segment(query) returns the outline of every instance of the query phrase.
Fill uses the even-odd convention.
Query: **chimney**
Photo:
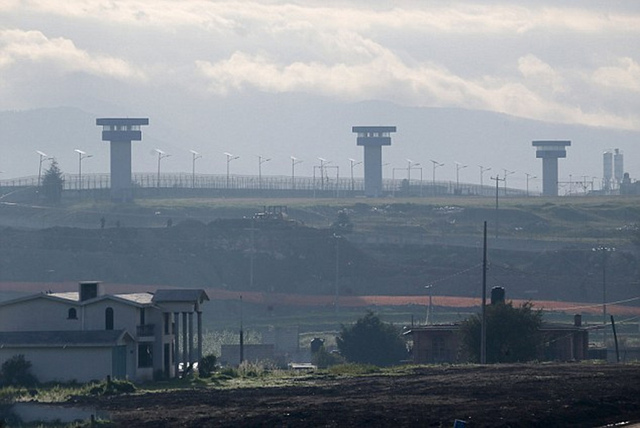
[[[79,283],[79,298],[81,302],[84,301],[95,298],[102,295],[103,293],[100,281],[83,281]]]

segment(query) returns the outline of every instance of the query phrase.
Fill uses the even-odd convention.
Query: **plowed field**
[[[291,427],[452,427],[455,419],[466,421],[468,427],[599,427],[610,424],[640,420],[640,365],[600,365],[590,364],[557,364],[417,367],[398,375],[372,375],[361,377],[302,377],[291,386],[230,389],[212,389],[208,388],[107,397],[77,399],[78,404],[96,406],[109,412],[118,427],[236,427],[240,426]]]

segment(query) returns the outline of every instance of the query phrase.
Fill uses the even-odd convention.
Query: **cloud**
[[[634,116],[640,84],[637,58],[640,54],[640,12],[619,5],[558,7],[556,2],[476,2],[400,1],[391,6],[344,0],[322,3],[306,0],[295,1],[115,0],[69,0],[61,3],[44,0],[12,0],[0,5],[0,17],[10,18],[17,30],[0,30],[0,70],[16,70],[37,65],[40,70],[60,74],[85,73],[103,80],[146,82],[148,88],[185,88],[185,96],[231,96],[248,88],[275,93],[300,91],[352,101],[367,99],[390,100],[404,105],[457,107],[492,110],[537,119],[640,129]],[[11,84],[4,75],[5,86]]]
[[[595,84],[617,91],[627,91],[640,92],[640,64],[631,58],[626,57],[617,59],[616,64],[612,66],[600,67],[593,74],[592,79]]]
[[[121,59],[102,55],[92,55],[77,48],[71,40],[60,38],[48,38],[42,33],[38,31],[5,30],[0,32],[0,68],[8,68],[26,64],[30,67],[36,66],[41,67],[45,64],[54,68],[61,72],[83,72],[104,77],[109,77],[117,79],[127,79],[144,80],[144,74]]]

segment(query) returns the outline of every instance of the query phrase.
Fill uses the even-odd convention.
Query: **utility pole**
[[[505,178],[501,179],[500,180],[499,175],[494,176],[496,177],[491,177],[491,180],[495,180],[496,184],[495,203],[495,213],[496,221],[495,236],[496,240],[498,238],[499,222],[499,182],[501,181],[505,181]]]
[[[484,221],[483,236],[483,266],[482,285],[482,289],[481,328],[481,345],[480,360],[481,364],[486,364],[486,292],[487,256],[487,221]]]

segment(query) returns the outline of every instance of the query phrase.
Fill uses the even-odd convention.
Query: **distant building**
[[[382,195],[382,146],[391,146],[391,134],[396,132],[396,126],[354,126],[351,131],[357,134],[357,146],[364,146],[364,168],[365,196],[370,197],[378,197]]]
[[[543,196],[558,196],[558,158],[566,158],[566,147],[571,145],[571,141],[555,140],[546,140],[544,141],[533,141],[532,144],[536,149],[536,157],[543,159],[543,174],[542,178],[543,182]]]
[[[202,356],[202,340],[201,305],[209,299],[203,290],[191,289],[165,289],[150,293],[104,294],[100,282],[80,282],[78,292],[40,293],[0,303],[0,364],[15,355],[22,354],[32,363],[33,374],[41,381],[84,382],[109,376],[113,378],[126,378],[136,381],[151,380],[157,371],[167,377],[175,377],[179,372],[179,366],[189,367]],[[197,316],[197,329],[194,334],[193,319],[194,312]],[[180,318],[182,318],[182,340],[177,340],[180,336]]]
[[[110,141],[110,174],[111,200],[122,202],[127,202],[133,199],[131,148],[132,141],[140,141],[142,138],[141,126],[149,124],[149,118],[100,118],[96,120],[96,125],[103,127],[102,136],[102,141]]]
[[[460,334],[460,324],[444,324],[442,325],[428,325],[414,327],[404,333],[413,337],[412,359],[415,364],[447,363],[455,363],[468,362],[468,358],[463,351]],[[542,361],[560,361],[583,360],[588,358],[588,330],[581,325],[581,319],[578,314],[575,319],[574,325],[543,323],[539,331],[543,334],[545,346],[538,351],[538,359]]]

